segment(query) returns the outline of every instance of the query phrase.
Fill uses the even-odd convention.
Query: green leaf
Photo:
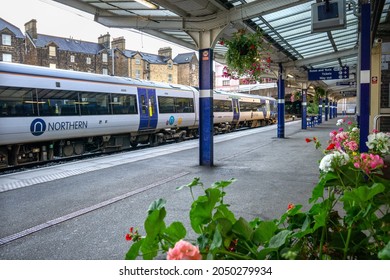
[[[376,195],[380,193],[384,192],[385,188],[383,184],[381,183],[376,183],[371,186],[372,187],[365,186],[361,186],[356,189],[350,190],[352,191],[347,191],[345,192],[343,197],[341,200],[345,202],[350,202],[348,203],[353,204],[353,202],[358,203],[362,203],[368,201],[369,201]]]
[[[236,222],[236,217],[235,219],[234,213],[229,210],[227,205],[225,204],[224,204],[216,207],[216,212],[214,215],[213,219],[215,220],[220,218],[224,218],[229,220],[232,224]]]
[[[302,208],[302,205],[295,205],[293,208],[285,212],[281,217],[278,224],[283,224],[287,218],[295,215],[299,213],[300,213],[300,209]]]
[[[232,179],[225,181],[220,181],[213,183],[212,187],[215,188],[224,188],[228,186],[237,180],[233,178]]]
[[[220,218],[218,219],[214,219],[218,229],[220,232],[221,236],[225,237],[231,234],[233,223],[228,219],[224,218]]]
[[[148,214],[149,214],[155,210],[159,210],[164,207],[165,207],[166,201],[165,199],[160,198],[160,199],[153,201],[150,205],[148,209]]]
[[[169,237],[169,241],[174,244],[178,241],[182,239],[186,236],[186,230],[184,226],[181,222],[173,222],[172,224],[163,231],[163,235]]]
[[[220,248],[222,244],[222,236],[218,228],[219,227],[217,227],[214,233],[213,239],[211,244],[210,246],[210,250],[213,250],[217,248]]]
[[[324,190],[326,185],[331,181],[336,180],[338,179],[337,175],[332,172],[328,172],[322,175],[321,175],[319,183],[315,186],[312,192],[312,196],[309,200],[309,204],[310,203],[317,201],[318,199],[323,197]]]
[[[151,238],[150,236],[146,236],[140,248],[142,253],[143,253],[143,259],[146,260],[151,260],[157,256],[159,248],[159,240],[158,240],[155,238]]]
[[[275,235],[270,239],[268,248],[278,248],[285,244],[287,239],[292,232],[289,230],[282,230],[277,234]]]
[[[144,227],[148,237],[153,238],[158,235],[161,231],[165,229],[165,224],[164,219],[166,215],[166,211],[165,208],[164,208],[157,210],[153,210],[147,217],[144,223]]]
[[[388,242],[386,246],[380,251],[379,250],[378,257],[379,259],[384,260],[390,260],[390,242]]]
[[[313,231],[317,230],[320,227],[322,227],[326,225],[327,215],[328,217],[328,212],[326,208],[324,207],[319,209],[321,210],[317,213],[319,214],[314,215],[314,222],[315,222],[313,227]]]
[[[135,260],[139,255],[139,251],[144,239],[142,239],[138,241],[133,243],[126,255],[125,258],[125,260]]]
[[[244,218],[240,217],[236,222],[237,223],[233,224],[232,231],[241,237],[245,239],[243,240],[251,240],[251,237],[253,233],[253,230],[249,224]]]
[[[197,200],[194,201],[191,207],[190,214],[191,225],[194,231],[198,234],[202,232],[202,226],[210,222],[212,218],[212,212],[216,204],[221,198],[221,191],[217,189],[212,189],[210,188],[205,190],[206,194],[205,196],[199,196]]]
[[[187,188],[191,188],[198,185],[203,186],[203,184],[204,183],[200,182],[200,178],[196,177],[198,178],[194,178],[194,180],[190,183],[186,185],[181,186],[176,188],[176,190],[180,190],[187,187]]]
[[[264,221],[260,223],[256,229],[253,234],[253,240],[256,244],[267,243],[272,237],[278,228],[274,221]]]

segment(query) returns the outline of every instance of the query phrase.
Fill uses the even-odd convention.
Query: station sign
[[[349,69],[348,65],[343,67],[322,68],[308,70],[308,80],[324,80],[343,79],[348,79],[349,77]]]
[[[345,97],[352,97],[356,96],[356,91],[341,91],[342,96]]]
[[[351,82],[345,81],[341,81],[343,82],[336,82],[336,86],[343,86],[356,87],[356,83],[355,81]]]

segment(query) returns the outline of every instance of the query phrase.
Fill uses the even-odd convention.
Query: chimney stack
[[[172,48],[170,47],[166,47],[164,48],[160,48],[158,51],[158,55],[166,57],[170,59],[172,59]]]
[[[33,19],[26,23],[25,24],[25,32],[29,34],[30,37],[32,37],[32,39],[37,39],[37,21],[34,19]]]
[[[117,38],[113,38],[112,44],[112,48],[114,49],[116,48],[123,51],[126,49],[125,44],[125,38],[123,37],[119,37]]]
[[[111,48],[110,47],[110,35],[107,31],[107,34],[103,35],[101,35],[98,39],[98,44],[104,45],[103,46],[107,49]]]

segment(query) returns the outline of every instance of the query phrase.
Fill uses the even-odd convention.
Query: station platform
[[[193,140],[91,159],[80,162],[72,162],[34,170],[0,175],[0,259],[66,259],[118,260],[123,259],[130,245],[124,238],[130,227],[139,228],[142,235],[144,221],[148,207],[156,199],[163,198],[167,200],[166,206],[167,212],[166,222],[180,221],[187,225],[188,237],[192,237],[190,230],[189,211],[192,200],[189,190],[185,189],[178,191],[177,187],[190,183],[195,178],[199,178],[206,188],[214,182],[234,178],[238,180],[227,188],[225,202],[229,204],[236,217],[270,219],[276,218],[286,211],[289,203],[302,204],[306,208],[312,190],[319,178],[319,160],[323,157],[322,150],[316,150],[313,143],[306,143],[305,139],[315,137],[326,147],[330,131],[336,129],[336,117],[313,127],[302,130],[300,120],[285,123],[285,138],[277,138],[276,125],[214,136],[214,167],[199,166],[199,140]],[[202,194],[201,190],[194,189],[195,194]]]

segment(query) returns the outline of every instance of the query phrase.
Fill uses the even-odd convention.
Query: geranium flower
[[[374,170],[382,168],[384,166],[384,162],[382,158],[378,155],[371,154],[365,153],[363,153],[359,155],[361,156],[355,156],[354,159],[354,167],[363,170],[366,174],[370,174]]]
[[[294,208],[296,206],[292,203],[289,203],[287,209],[288,210],[290,210]]]
[[[168,260],[201,260],[202,256],[199,251],[199,248],[186,241],[182,240],[180,240],[175,244],[174,248],[171,248],[168,250],[167,257]]]
[[[138,232],[138,230],[134,230],[134,227],[130,227],[129,231],[130,232],[125,235],[125,239],[128,241],[132,241],[133,240],[135,242],[141,239],[141,235]]]
[[[319,168],[321,171],[326,172],[334,171],[334,167],[346,165],[350,159],[348,155],[349,154],[343,153],[345,152],[334,151],[334,152],[323,157],[320,163]]]
[[[326,149],[326,150],[330,151],[328,150],[333,150],[335,148],[335,144],[334,143],[330,143]]]
[[[377,132],[379,133],[375,133],[368,135],[368,140],[366,144],[368,148],[376,153],[379,153],[383,155],[386,155],[390,153],[390,135],[386,134],[382,132]]]

